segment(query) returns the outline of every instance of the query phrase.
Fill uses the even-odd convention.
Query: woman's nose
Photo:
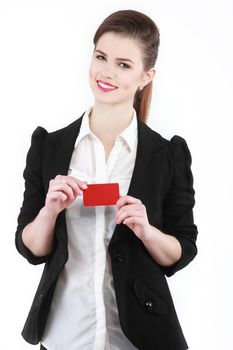
[[[109,78],[110,79],[114,78],[115,74],[114,68],[112,66],[108,65],[106,65],[103,70],[103,75],[105,78]]]

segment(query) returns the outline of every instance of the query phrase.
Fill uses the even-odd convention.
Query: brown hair
[[[160,39],[159,29],[151,18],[140,12],[133,10],[121,10],[111,14],[101,23],[94,36],[93,41],[95,46],[97,45],[98,41],[103,34],[107,32],[113,32],[137,40],[141,46],[143,57],[143,62],[144,70],[147,71],[154,66],[157,58]],[[139,90],[135,93],[134,106],[138,116],[143,122],[146,122],[150,106],[152,91],[152,81],[144,87],[142,91]]]

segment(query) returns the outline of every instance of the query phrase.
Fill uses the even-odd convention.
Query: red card
[[[108,183],[102,184],[87,184],[87,189],[83,190],[83,202],[84,206],[92,206],[111,205],[115,205],[117,201],[120,197],[119,192],[119,184],[117,183]]]

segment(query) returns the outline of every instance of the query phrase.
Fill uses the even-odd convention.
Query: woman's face
[[[153,79],[154,72],[154,68],[147,72],[144,71],[143,66],[141,48],[135,39],[126,38],[111,32],[107,32],[101,36],[94,50],[89,71],[89,82],[95,97],[96,102],[107,104],[112,104],[129,103],[133,105],[135,93],[139,86],[144,86]]]

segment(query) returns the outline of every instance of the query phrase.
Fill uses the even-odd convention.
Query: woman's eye
[[[120,65],[119,63],[120,67],[125,68],[130,68],[130,66],[124,63],[120,63]]]
[[[104,60],[105,58],[105,57],[101,55],[98,55],[95,57],[99,60]]]

